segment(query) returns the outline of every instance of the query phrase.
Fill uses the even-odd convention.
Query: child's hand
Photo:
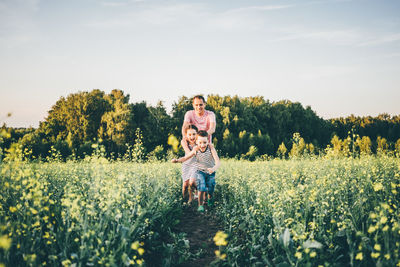
[[[210,173],[208,174],[212,174],[214,172],[214,168],[207,168],[207,171]]]
[[[173,158],[171,162],[174,163],[178,163],[178,159],[174,158],[174,160]]]

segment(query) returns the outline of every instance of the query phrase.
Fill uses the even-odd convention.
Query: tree
[[[69,147],[73,150],[77,150],[79,146],[86,142],[91,141],[97,138],[102,116],[110,107],[109,103],[104,98],[104,92],[98,90],[94,90],[90,92],[79,92],[74,94],[70,94],[67,98],[61,97],[51,109],[45,121],[40,124],[39,131],[44,134],[48,138],[50,142],[54,143],[58,140],[67,140]]]
[[[98,135],[101,139],[105,140],[108,145],[109,150],[121,154],[125,149],[125,144],[129,143],[129,139],[133,134],[133,129],[132,112],[129,103],[129,95],[125,96],[122,90],[115,89],[108,95],[104,96],[104,98],[108,103],[108,109],[101,118],[101,125],[98,131]]]

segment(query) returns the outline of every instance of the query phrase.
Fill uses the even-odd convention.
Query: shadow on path
[[[206,212],[202,213],[197,211],[197,205],[193,203],[190,207],[185,207],[179,224],[174,228],[174,232],[181,232],[186,233],[186,237],[189,241],[190,249],[191,254],[195,254],[201,251],[200,255],[196,259],[192,259],[179,265],[181,267],[185,266],[196,267],[200,267],[209,266],[211,262],[215,260],[215,250],[219,249],[214,243],[213,238],[218,230],[222,230],[223,229],[221,225],[214,214],[214,210],[206,207]]]

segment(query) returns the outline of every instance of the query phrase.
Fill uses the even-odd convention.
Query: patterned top
[[[209,144],[204,152],[203,152],[200,150],[197,151],[195,156],[194,157],[196,160],[196,164],[199,170],[204,171],[205,171],[209,168],[213,168],[215,165],[214,157],[213,156],[211,152],[211,151]]]
[[[216,123],[215,113],[211,111],[205,110],[203,116],[200,117],[196,115],[195,111],[194,110],[190,110],[185,113],[184,120],[184,122],[189,122],[187,123],[194,124],[198,129],[199,130],[203,130],[208,131],[210,128],[210,124],[212,123]],[[210,136],[209,134],[209,142],[211,142],[212,138],[211,134]]]
[[[197,170],[196,160],[195,157],[193,157],[187,160],[188,161],[183,162],[182,167],[182,178],[183,182],[184,182],[191,178],[195,178],[195,174]],[[191,151],[192,149],[193,151],[193,145],[192,147],[189,143],[188,146]]]

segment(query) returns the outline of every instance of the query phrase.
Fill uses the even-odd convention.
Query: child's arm
[[[196,146],[191,152],[190,150],[190,153],[185,155],[185,156],[178,159],[174,158],[173,160],[172,158],[172,163],[176,163],[180,162],[180,163],[184,162],[189,159],[193,157],[196,153],[198,149]]]
[[[190,153],[191,151],[188,146],[187,142],[185,138],[184,137],[181,141],[181,145],[185,152],[185,155]]]
[[[209,168],[207,169],[210,174],[216,171],[220,166],[220,160],[214,146],[211,144],[209,144],[212,155],[214,159],[215,164],[213,168]]]

